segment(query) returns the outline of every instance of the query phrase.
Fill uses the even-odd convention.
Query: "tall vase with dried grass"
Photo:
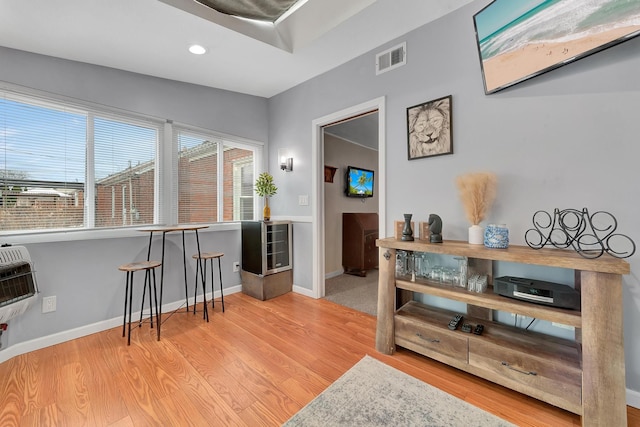
[[[497,179],[495,174],[487,172],[477,172],[457,176],[456,183],[466,216],[471,223],[468,240],[470,244],[483,244],[484,230],[479,224],[483,221],[494,200],[496,195]]]

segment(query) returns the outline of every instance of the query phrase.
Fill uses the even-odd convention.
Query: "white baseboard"
[[[330,279],[341,275],[344,274],[344,269],[340,269],[340,270],[325,274],[325,279]]]
[[[0,364],[16,356],[58,344],[112,328],[122,324],[122,316],[73,329],[54,334],[9,346],[0,352]]]
[[[86,336],[116,327],[121,326],[123,321],[122,316],[117,317],[61,332],[12,345],[7,347],[0,352],[0,364],[16,356]],[[177,301],[175,302],[163,305],[161,310],[163,314],[170,313],[184,306],[184,301]],[[241,285],[223,289],[225,295],[241,292]],[[133,320],[140,315],[139,311],[132,313]],[[216,299],[220,297],[219,290],[213,294]],[[211,293],[207,293],[207,300],[211,300]],[[189,298],[189,304],[193,304],[193,299]]]
[[[312,290],[307,288],[302,287],[295,285],[293,285],[292,291],[308,297],[314,298],[315,299],[316,298]]]

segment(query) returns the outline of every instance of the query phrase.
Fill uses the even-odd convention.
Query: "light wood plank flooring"
[[[315,300],[291,292],[280,297],[263,302],[241,294],[225,296],[226,313],[221,313],[218,302],[208,324],[202,320],[201,314],[176,313],[163,324],[161,342],[155,341],[155,332],[146,324],[134,330],[129,348],[120,327],[16,357],[0,365],[0,422],[1,426],[183,426],[279,426],[367,354],[515,424],[523,426],[580,426],[579,417],[405,350],[386,356],[374,351],[375,317],[323,300]],[[629,409],[629,425],[640,425],[640,410]]]

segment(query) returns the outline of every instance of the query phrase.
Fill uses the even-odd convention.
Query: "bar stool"
[[[200,254],[194,254],[193,259],[197,260],[196,266],[196,292],[197,290],[198,274],[201,262],[205,262],[201,272],[202,274],[201,280],[203,285],[203,294],[205,288],[207,265],[206,267],[207,261],[210,261],[211,275],[211,281],[212,295],[211,299],[212,303],[212,307],[214,307],[214,269],[213,260],[218,259],[218,265],[220,286],[222,310],[224,313],[224,302],[222,278],[221,267],[221,258],[225,254],[221,252],[205,252]],[[205,300],[205,306],[206,304],[206,298]]]
[[[153,277],[153,293],[155,300],[157,340],[160,341],[160,318],[158,308],[158,302],[156,288],[156,282],[155,269],[163,264],[158,261],[140,261],[121,265],[118,269],[127,273],[126,280],[123,327],[122,335],[124,338],[127,321],[127,306],[128,308],[128,336],[127,345],[130,345],[131,329],[132,302],[133,288],[133,279],[135,271],[145,271],[145,285],[148,284],[149,294],[150,324],[153,329],[153,311],[151,297],[151,274]],[[146,294],[146,287],[143,285],[143,293],[140,317],[139,328],[142,322],[142,315]]]
[[[196,311],[197,301],[198,275],[201,274],[201,278],[203,297],[203,318],[209,323],[208,307],[206,297],[206,291],[205,286],[206,276],[205,278],[206,270],[206,264],[204,270],[202,270],[201,263],[201,258],[199,257],[200,251],[192,257],[197,260],[196,265],[196,279],[194,295],[193,314],[195,315]]]

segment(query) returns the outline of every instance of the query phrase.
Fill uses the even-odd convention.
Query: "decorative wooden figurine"
[[[436,214],[430,214],[428,220],[430,237],[429,240],[432,243],[443,243],[442,236],[442,221],[440,217]]]
[[[412,214],[404,214],[405,221],[404,223],[404,227],[402,231],[402,235],[401,240],[404,241],[414,241],[412,226],[411,222]]]

